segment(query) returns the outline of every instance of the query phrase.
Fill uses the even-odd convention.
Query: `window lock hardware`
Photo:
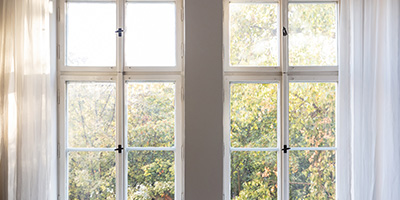
[[[283,27],[283,36],[287,36],[288,35],[287,31],[285,27]]]
[[[114,149],[114,150],[119,152],[117,153],[122,153],[122,150],[125,149],[121,146],[123,145],[118,145],[118,148]]]
[[[282,149],[284,153],[288,153],[286,152],[291,149],[291,148],[286,145],[283,145],[284,148]]]
[[[125,31],[121,28],[120,28],[116,31],[114,32],[117,33],[118,33],[118,37],[122,37],[122,33]]]

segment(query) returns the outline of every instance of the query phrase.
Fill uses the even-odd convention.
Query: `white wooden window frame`
[[[127,188],[128,184],[127,177],[127,156],[129,151],[155,150],[158,151],[174,151],[175,169],[175,200],[181,200],[184,196],[184,158],[183,154],[184,144],[184,90],[183,86],[184,76],[184,44],[183,31],[184,15],[183,0],[77,0],[57,0],[57,63],[58,85],[58,142],[57,146],[58,162],[58,199],[68,199],[68,184],[67,153],[70,151],[114,151],[114,148],[67,148],[67,118],[66,89],[68,81],[79,82],[112,82],[116,84],[116,146],[123,143],[124,151],[120,154],[116,154],[116,166],[117,170],[116,179],[116,200],[122,200],[127,199]],[[174,2],[176,6],[176,65],[172,67],[160,66],[124,66],[124,34],[121,38],[116,36],[116,61],[115,66],[66,66],[65,62],[66,54],[66,2],[112,2],[116,3],[116,26],[114,31],[121,27],[124,29],[125,11],[125,6],[126,2],[139,2],[143,3],[162,2]],[[173,147],[153,147],[139,148],[127,147],[127,130],[124,93],[125,91],[125,83],[130,81],[137,82],[175,82],[175,141]]]
[[[284,37],[282,31],[283,27],[288,28],[288,7],[289,3],[336,3],[336,27],[338,27],[339,11],[339,0],[223,0],[223,6],[224,10],[223,15],[223,59],[224,81],[224,109],[223,113],[224,133],[224,169],[223,180],[224,200],[231,200],[230,185],[230,176],[231,172],[230,165],[232,151],[278,151],[277,163],[278,169],[278,191],[277,195],[279,200],[289,200],[289,153],[283,153],[281,150],[284,144],[290,145],[289,140],[289,83],[294,82],[331,82],[339,84],[338,79],[338,74],[339,66],[289,66],[288,57],[288,43],[289,35]],[[229,56],[230,41],[229,36],[229,3],[277,3],[279,7],[278,17],[279,25],[279,62],[280,66],[231,66]],[[278,119],[277,148],[232,148],[230,141],[230,84],[235,82],[252,83],[278,83]],[[340,136],[336,129],[335,147],[294,147],[289,151],[310,150],[333,150],[337,152],[337,141]],[[336,101],[340,98],[336,91]],[[337,60],[339,61],[338,54],[339,50],[337,47]],[[338,158],[337,153],[335,158],[337,163]],[[336,118],[338,115],[336,108]],[[338,37],[336,42],[338,43]]]
[[[122,72],[120,71],[129,72],[179,72],[183,71],[184,55],[184,28],[183,30],[184,15],[183,0],[110,0],[58,0],[57,15],[57,36],[58,34],[57,43],[57,64],[59,71],[66,72]],[[125,35],[123,33],[122,37],[116,37],[116,62],[114,66],[67,66],[65,61],[66,55],[66,42],[67,38],[66,33],[66,2],[79,2],[88,3],[93,2],[116,3],[116,25],[115,30],[110,31],[115,31],[119,28],[125,29],[125,8],[126,3],[131,3],[135,2],[142,3],[162,3],[168,2],[175,3],[176,19],[176,40],[175,44],[176,50],[176,65],[172,67],[164,66],[124,66],[125,49],[124,46]]]

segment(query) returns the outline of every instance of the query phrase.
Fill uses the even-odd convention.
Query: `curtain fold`
[[[0,199],[55,199],[55,188],[54,176],[56,169],[54,144],[56,140],[56,93],[55,70],[50,69],[50,49],[48,0],[0,0],[0,7],[1,16],[0,23],[0,46],[1,52],[0,57],[1,107],[0,162]]]
[[[338,153],[344,160],[338,159],[338,199],[352,199],[359,200],[380,199],[391,200],[400,199],[400,99],[400,72],[399,51],[400,45],[399,41],[400,31],[400,0],[342,0],[340,18],[340,68],[339,81],[340,87],[339,112],[339,127],[340,137],[338,141]]]

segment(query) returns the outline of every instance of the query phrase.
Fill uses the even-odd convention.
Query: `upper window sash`
[[[58,30],[57,59],[59,71],[74,72],[84,71],[89,72],[104,72],[137,71],[144,72],[171,71],[181,71],[183,68],[183,53],[184,49],[183,38],[183,22],[184,16],[182,0],[142,0],[138,1],[130,0],[125,1],[121,0],[61,0],[58,6]],[[125,18],[128,17],[128,8],[130,4],[134,11],[136,6],[159,6],[171,4],[174,5],[173,15],[173,28],[164,27],[159,27],[160,30],[164,30],[166,28],[170,29],[168,38],[173,37],[174,41],[169,46],[174,49],[173,58],[168,58],[174,61],[164,64],[156,61],[159,57],[164,55],[163,51],[158,48],[156,43],[148,45],[147,55],[150,64],[141,65],[140,63],[129,63],[128,59],[129,55],[126,55],[129,46],[126,35],[132,33],[134,38],[139,34],[146,36],[145,31],[134,32],[127,30],[128,20]],[[86,24],[94,25],[103,15],[95,16],[82,10],[82,13],[87,19],[85,24],[79,25],[82,19],[73,24],[69,24],[74,16],[68,14],[68,4],[73,5],[78,5],[83,4],[111,5],[115,7],[113,16],[115,19],[113,27],[107,29],[107,33],[102,32],[108,36],[109,40],[103,40],[103,38],[96,40],[91,40],[96,34],[91,32],[96,30],[96,26],[92,27]],[[92,51],[85,51],[92,54],[91,62],[80,64],[67,62],[72,49],[71,41],[75,39],[75,50],[78,50],[81,43],[89,42],[88,48]],[[145,20],[159,21],[158,20],[145,17],[136,20],[137,24],[146,25]],[[100,62],[92,62],[97,58],[98,60],[105,59],[110,60],[110,57],[115,57],[115,61],[108,61],[103,64]],[[99,45],[108,46],[103,44],[108,43],[116,47],[104,48],[98,48]],[[110,51],[104,55],[92,53],[90,53],[99,49],[105,49],[98,51],[104,53]],[[74,24],[78,24],[75,29],[75,37],[70,31]],[[163,31],[154,31],[148,30],[142,26],[143,30],[151,31],[150,32],[163,34]],[[119,38],[118,33],[114,33],[120,28],[124,31]],[[152,49],[158,50],[158,56],[155,52],[151,57]],[[79,15],[79,8],[75,14]],[[141,42],[143,46],[148,42]],[[163,48],[169,52],[172,50]],[[104,24],[102,19],[102,22],[96,24]],[[138,49],[142,49],[139,44]],[[170,39],[163,41],[172,41]],[[139,50],[138,53],[144,53]],[[67,37],[72,34],[71,38]],[[88,11],[93,9],[85,9]],[[104,19],[108,19],[107,15]],[[93,24],[90,20],[94,21]]]
[[[314,0],[303,1],[297,0],[282,0],[278,1],[270,0],[224,0],[224,22],[223,26],[224,30],[223,34],[224,60],[224,71],[227,72],[298,72],[324,72],[328,71],[333,72],[338,72],[338,41],[337,37],[338,19],[338,1],[332,0]],[[278,27],[276,31],[279,42],[277,44],[278,61],[276,66],[270,65],[254,65],[248,64],[244,66],[240,65],[236,65],[231,61],[232,46],[231,42],[232,36],[231,8],[231,4],[257,5],[273,4],[276,3],[278,7],[277,18]],[[291,35],[289,31],[289,21],[290,17],[288,12],[289,6],[294,4],[334,4],[333,18],[334,18],[332,26],[334,27],[333,34],[334,37],[332,46],[334,49],[336,63],[330,64],[320,64],[316,63],[303,65],[289,65],[290,56],[289,51],[290,51],[289,44]],[[287,36],[283,36],[283,26],[289,34]]]

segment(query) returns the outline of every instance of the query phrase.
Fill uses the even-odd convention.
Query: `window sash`
[[[123,71],[129,73],[134,73],[151,72],[155,73],[160,72],[176,72],[176,75],[183,70],[184,56],[184,42],[183,38],[184,34],[183,23],[184,15],[183,4],[183,0],[59,0],[57,11],[57,24],[58,28],[57,39],[57,65],[60,72],[70,73],[71,72],[113,72],[117,73]],[[115,66],[67,66],[65,61],[66,57],[66,47],[67,37],[66,32],[67,28],[66,19],[67,9],[65,4],[69,2],[96,3],[109,3],[111,2],[116,3],[116,25],[115,30],[109,30],[111,31],[115,31],[119,28],[123,28],[125,31],[125,15],[126,13],[125,8],[127,3],[163,3],[174,2],[176,7],[175,20],[176,18],[175,47],[176,65],[171,67],[167,66],[125,66],[125,36],[123,33],[121,38],[116,36],[116,61]]]
[[[223,17],[223,52],[224,58],[223,62],[224,78],[224,122],[224,164],[223,162],[224,170],[224,183],[223,187],[224,191],[224,200],[231,200],[231,195],[230,191],[231,187],[230,151],[273,151],[282,149],[284,144],[290,145],[289,140],[289,82],[334,82],[338,83],[338,76],[339,66],[289,66],[288,41],[288,37],[282,37],[282,30],[284,26],[288,31],[288,7],[289,3],[340,3],[336,0],[239,0],[223,0],[223,6],[224,10]],[[230,85],[231,82],[261,83],[278,82],[278,141],[278,148],[231,148],[230,137]],[[229,3],[279,3],[278,21],[279,25],[279,41],[280,46],[279,59],[279,66],[275,67],[265,66],[231,66],[230,63],[229,13]],[[278,153],[277,163],[278,169],[278,199],[289,200],[289,153]],[[333,147],[294,147],[289,151],[317,150],[320,151],[337,151],[336,145]],[[338,28],[338,5],[336,5],[336,28]],[[336,91],[336,103],[338,98],[339,93]],[[336,144],[338,133],[336,129]],[[337,63],[339,63],[339,58],[337,58]],[[336,108],[336,118],[338,115]],[[337,170],[337,165],[334,169]]]
[[[123,154],[116,153],[116,167],[117,171],[116,176],[116,199],[127,199],[128,175],[128,153],[134,151],[157,151],[174,152],[175,174],[175,199],[182,199],[184,175],[183,174],[183,127],[183,102],[182,83],[181,76],[177,75],[124,75],[120,74],[114,75],[96,75],[93,76],[85,75],[64,75],[60,76],[59,83],[60,88],[59,92],[59,139],[58,146],[59,170],[58,174],[59,178],[59,196],[63,199],[68,199],[68,167],[67,154],[70,152],[113,152],[117,145],[122,144],[124,148]],[[116,83],[116,138],[115,147],[109,148],[79,148],[67,147],[67,84],[69,81],[78,82],[111,82]],[[127,140],[127,117],[125,112],[124,85],[126,81],[145,82],[175,82],[175,138],[174,146],[170,147],[128,147]]]

